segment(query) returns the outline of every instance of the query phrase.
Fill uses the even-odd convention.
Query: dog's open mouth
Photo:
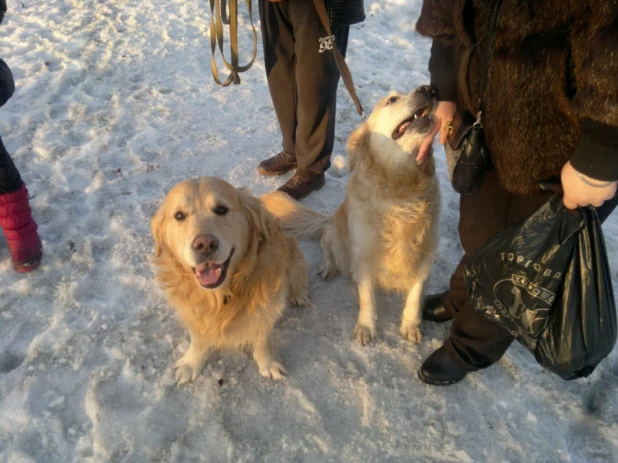
[[[221,263],[217,263],[210,261],[203,262],[193,269],[194,272],[201,286],[208,289],[213,289],[221,285],[225,280],[228,268],[232,257],[234,253],[234,247],[231,251],[229,256],[225,262]]]
[[[392,139],[396,140],[402,136],[408,131],[412,129],[417,121],[428,120],[430,119],[432,115],[429,108],[429,105],[425,105],[420,108],[412,115],[404,120],[400,124],[394,131],[392,135]]]

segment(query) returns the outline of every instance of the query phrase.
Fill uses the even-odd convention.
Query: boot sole
[[[258,173],[265,176],[280,176],[285,174],[293,170],[298,166],[295,165],[287,169],[278,171],[270,171],[262,168],[258,166],[257,169]]]
[[[458,383],[458,382],[462,381],[465,377],[465,376],[462,378],[458,380],[446,381],[439,381],[431,379],[423,375],[421,370],[420,367],[417,371],[417,374],[420,380],[425,383],[434,386],[447,386]]]

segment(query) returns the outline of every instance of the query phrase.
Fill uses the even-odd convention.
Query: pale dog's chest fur
[[[227,304],[217,308],[217,304],[213,298],[204,299],[196,303],[187,300],[181,296],[182,302],[170,294],[170,301],[176,308],[177,313],[184,326],[197,331],[217,348],[234,348],[253,343],[258,337],[263,336],[270,332],[277,321],[285,311],[288,297],[288,280],[284,277],[278,290],[265,302],[264,307],[260,306],[255,308],[251,311],[244,310],[248,302],[243,298],[232,296]],[[239,313],[228,323],[222,331],[220,321],[221,317],[220,312],[227,311]],[[238,304],[242,305],[238,311],[236,306]]]
[[[266,336],[273,328],[278,319],[282,316],[287,305],[288,293],[288,283],[286,278],[276,294],[273,294],[264,307],[258,307],[252,312],[245,311],[225,328],[223,335],[221,347],[231,348],[253,343],[260,337]],[[206,319],[204,323],[208,323],[208,319]]]
[[[387,192],[380,192],[363,182],[357,182],[353,177],[348,192],[348,222],[350,230],[352,260],[368,259],[372,266],[372,271],[377,283],[385,289],[407,291],[416,277],[417,269],[433,256],[438,243],[439,190],[437,181],[431,183],[427,191],[405,197],[391,198]]]

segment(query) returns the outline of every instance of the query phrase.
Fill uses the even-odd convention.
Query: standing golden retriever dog
[[[352,133],[347,144],[350,162],[350,176],[345,200],[333,216],[326,216],[305,208],[280,191],[263,196],[266,207],[283,221],[284,227],[299,237],[321,238],[322,260],[320,274],[325,280],[339,272],[352,275],[359,287],[360,311],[354,337],[364,346],[376,335],[376,312],[375,285],[407,294],[401,325],[401,335],[415,344],[422,336],[419,329],[423,286],[429,274],[438,242],[438,224],[440,203],[439,190],[432,156],[419,166],[415,160],[419,146],[431,128],[431,119],[436,103],[432,91],[427,87],[421,87],[407,95],[392,92],[377,104],[368,120]]]
[[[289,299],[295,305],[308,304],[306,263],[295,239],[283,233],[280,222],[265,209],[258,199],[220,179],[209,177],[182,182],[173,188],[152,220],[152,231],[155,242],[155,262],[157,278],[164,288],[182,323],[189,331],[191,342],[187,352],[176,364],[176,378],[178,385],[197,378],[210,351],[215,348],[238,347],[248,344],[253,346],[254,357],[263,376],[280,380],[285,372],[273,348],[271,334],[276,321],[280,318]]]

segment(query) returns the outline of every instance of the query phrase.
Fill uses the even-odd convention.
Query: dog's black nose
[[[416,92],[418,92],[422,94],[427,98],[432,97],[435,95],[435,91],[429,85],[425,85],[420,87],[416,89]]]
[[[205,253],[210,253],[216,251],[219,245],[218,239],[214,236],[210,234],[203,235],[197,236],[194,240],[192,244],[192,248],[193,250]]]

